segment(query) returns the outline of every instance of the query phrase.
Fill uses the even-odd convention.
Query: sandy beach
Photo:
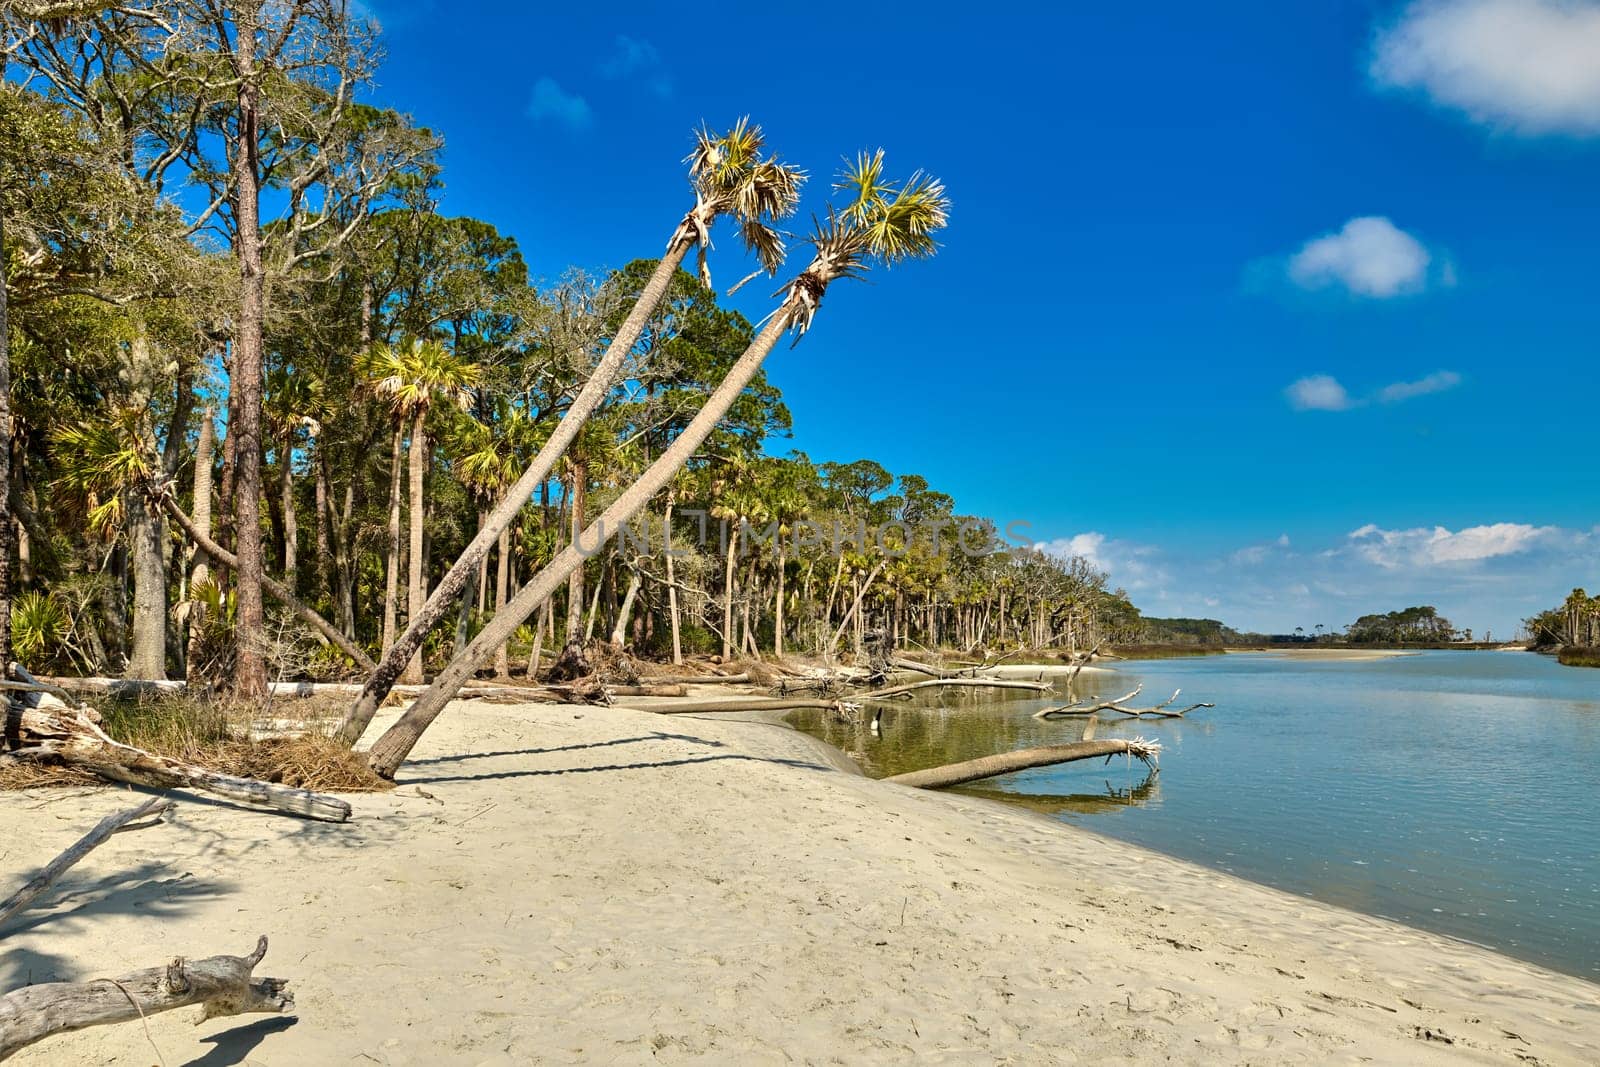
[[[54,1038],[16,1056],[15,1064],[277,1064],[780,1063],[1592,1063],[1600,1061],[1600,987],[1422,932],[1283,894],[986,801],[877,783],[840,769],[809,738],[777,725],[587,707],[454,705],[428,735],[393,794],[356,796],[350,825],[314,824],[185,799],[169,825],[118,836],[97,851],[0,939],[0,986],[110,975],[184,956],[246,952],[263,932],[273,944],[257,974],[291,978],[298,1014],[195,1021],[196,1008],[126,1024]],[[129,798],[107,788],[9,794],[6,881],[32,871]]]

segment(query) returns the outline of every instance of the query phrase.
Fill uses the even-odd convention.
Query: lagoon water
[[[1369,660],[1329,660],[1265,653],[1117,663],[1115,673],[1080,676],[1073,696],[1116,696],[1143,682],[1137,705],[1157,703],[1182,686],[1183,700],[1216,702],[1183,720],[1100,721],[1097,737],[1145,735],[1164,745],[1159,776],[1121,758],[1038,769],[988,781],[963,791],[1023,804],[1075,825],[1296,893],[1463,939],[1572,974],[1600,981],[1600,670],[1569,669],[1534,653],[1432,652]],[[886,712],[882,739],[807,712],[795,716],[796,725],[848,751],[874,777],[1079,736],[1083,720],[1037,721],[1031,714],[1051,700],[981,700],[947,690],[943,697]]]

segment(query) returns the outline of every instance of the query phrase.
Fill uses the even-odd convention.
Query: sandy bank
[[[353,798],[358,819],[347,827],[304,823],[201,803],[182,803],[173,825],[116,837],[67,877],[49,904],[18,919],[0,941],[0,984],[113,974],[173,957],[244,951],[265,931],[273,945],[258,973],[293,979],[299,1018],[220,1019],[194,1027],[192,1009],[149,1020],[166,1064],[376,1064],[982,1062],[1518,1063],[1593,1063],[1600,1058],[1600,988],[1407,928],[1305,901],[982,801],[891,786],[829,769],[808,739],[778,726],[590,708],[454,706],[427,737],[394,794]],[[6,880],[43,862],[127,798],[105,790],[7,795]],[[109,1063],[146,1066],[158,1058],[137,1023],[60,1037],[17,1056],[17,1065]]]

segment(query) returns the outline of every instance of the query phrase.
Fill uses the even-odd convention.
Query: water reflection
[[[964,794],[1008,803],[1047,815],[1059,815],[1065,812],[1100,815],[1114,814],[1122,809],[1160,802],[1159,773],[1146,772],[1143,779],[1132,785],[1119,785],[1104,779],[1102,791],[1065,794],[1015,792],[970,786],[957,790]]]

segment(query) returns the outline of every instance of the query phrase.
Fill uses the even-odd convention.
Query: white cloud
[[[1380,86],[1419,91],[1441,106],[1462,112],[1479,123],[1529,134],[1561,133],[1582,136],[1600,135],[1600,4],[1588,0],[1420,0],[1407,7],[1397,22],[1378,33],[1369,72]]]
[[[1110,585],[1160,598],[1165,596],[1164,586],[1170,581],[1171,575],[1158,561],[1159,551],[1156,547],[1108,537],[1096,530],[1037,543],[1033,547],[1048,554],[1062,558],[1081,557],[1096,569],[1107,573]]]
[[[1526,552],[1560,532],[1557,527],[1510,523],[1497,523],[1465,528],[1455,533],[1442,526],[1389,531],[1371,523],[1351,532],[1347,539],[1352,550],[1363,559],[1387,569],[1469,563]]]
[[[1440,371],[1428,375],[1421,379],[1409,382],[1397,382],[1383,387],[1377,394],[1377,399],[1382,403],[1396,403],[1419,396],[1448,390],[1460,384],[1462,379],[1458,373],[1451,371]]]
[[[1298,380],[1290,385],[1285,391],[1291,405],[1296,410],[1342,411],[1351,407],[1353,402],[1344,386],[1330,375],[1313,375]]]
[[[1292,408],[1298,411],[1345,411],[1372,403],[1395,404],[1417,397],[1449,390],[1461,384],[1463,378],[1454,371],[1442,370],[1413,381],[1401,381],[1382,386],[1369,396],[1354,398],[1342,383],[1330,375],[1322,374],[1307,376],[1296,381],[1285,389],[1285,394]]]
[[[615,39],[614,51],[599,67],[600,73],[611,80],[636,79],[641,81],[659,96],[666,97],[672,95],[673,83],[664,70],[660,54],[654,45],[647,40],[620,34]]]
[[[1421,290],[1426,284],[1431,254],[1416,238],[1395,226],[1387,217],[1365,216],[1350,219],[1340,230],[1308,241],[1288,262],[1288,274],[1291,281],[1305,289],[1319,289],[1339,284],[1355,295],[1384,299]]]
[[[591,125],[593,116],[590,106],[582,96],[568,92],[550,77],[541,77],[535,82],[526,115],[537,121],[550,121],[574,130],[586,129]]]
[[[1295,546],[1261,537],[1234,549],[1195,550],[1189,529],[1162,545],[1133,542],[1097,531],[1043,543],[1037,547],[1062,555],[1086,555],[1108,574],[1111,587],[1126,587],[1136,605],[1149,615],[1217,618],[1240,630],[1286,634],[1299,626],[1310,632],[1318,623],[1336,629],[1365,614],[1431,603],[1457,625],[1509,639],[1522,619],[1556,603],[1574,586],[1600,587],[1600,528],[1578,529],[1501,521],[1455,529],[1436,525],[1402,529],[1369,524],[1344,535],[1308,543],[1302,535]]]

